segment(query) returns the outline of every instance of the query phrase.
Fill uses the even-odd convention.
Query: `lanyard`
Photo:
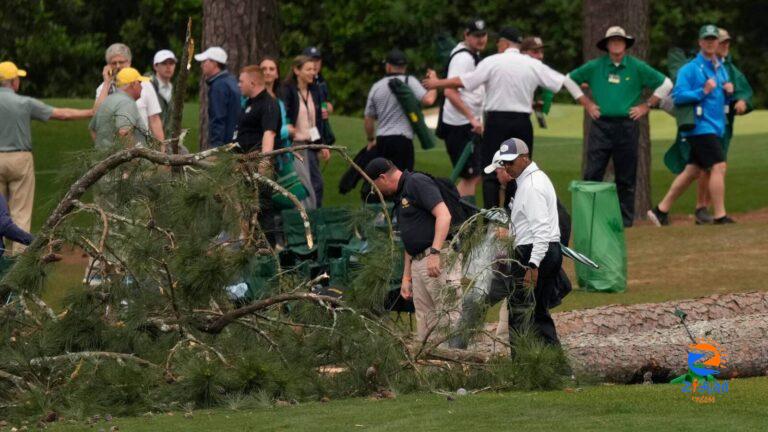
[[[307,121],[310,128],[315,127],[315,120],[314,116],[310,115],[310,111],[308,105],[308,101],[311,96],[310,90],[308,88],[307,91],[307,95],[306,99],[299,88],[297,88],[297,91],[306,109],[307,117]]]

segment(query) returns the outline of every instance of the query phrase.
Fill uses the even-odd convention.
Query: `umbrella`
[[[596,269],[600,266],[588,257],[560,243],[561,251],[563,255],[572,259],[577,262],[587,265]]]
[[[357,170],[352,167],[350,167],[342,176],[339,183],[339,192],[343,195],[353,190],[356,186],[361,177]],[[354,163],[363,168],[372,160],[377,156],[375,150],[367,150],[367,147],[363,147],[354,157]]]
[[[466,143],[463,151],[456,163],[452,172],[451,171],[450,179],[453,183],[457,180],[460,174],[470,157],[473,151],[474,145],[473,139]]]

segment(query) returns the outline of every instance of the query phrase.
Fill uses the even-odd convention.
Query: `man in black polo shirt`
[[[433,335],[445,334],[450,331],[458,320],[460,314],[459,307],[461,268],[459,261],[448,269],[444,257],[441,265],[441,250],[447,246],[446,238],[450,229],[451,215],[434,180],[424,174],[400,171],[392,162],[384,158],[376,158],[367,164],[365,172],[385,196],[394,197],[397,208],[396,213],[401,235],[405,250],[401,295],[407,299],[413,297],[416,314],[418,340],[423,341]]]
[[[281,115],[278,103],[266,90],[263,75],[259,66],[246,66],[241,71],[238,84],[243,95],[248,98],[240,118],[240,120],[234,135],[234,141],[238,143],[241,153],[260,152],[269,152],[275,149],[276,137],[281,128]],[[261,185],[259,204],[260,208],[259,223],[267,239],[271,245],[275,244],[274,230],[276,230],[275,217],[271,204],[272,191]],[[258,170],[261,175],[272,176],[271,158],[260,159]]]
[[[239,78],[239,86],[242,93],[247,99],[235,136],[235,140],[239,145],[242,152],[247,153],[255,151],[269,152],[275,149],[275,138],[281,127],[281,118],[279,104],[266,90],[262,73],[258,66],[246,66],[241,71]]]

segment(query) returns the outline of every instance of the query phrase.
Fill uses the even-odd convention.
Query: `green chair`
[[[298,210],[283,210],[281,213],[283,231],[286,251],[294,254],[301,259],[311,259],[317,256],[317,252],[318,248],[316,239],[317,235],[316,230],[316,224],[312,221],[312,216],[310,213],[310,228],[313,237],[314,243],[312,248],[308,247],[303,220]]]

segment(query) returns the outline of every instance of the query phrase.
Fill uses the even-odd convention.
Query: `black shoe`
[[[658,227],[670,225],[668,213],[662,212],[658,209],[658,206],[656,206],[647,212],[648,218]]]
[[[707,224],[711,224],[714,220],[712,216],[708,211],[706,207],[700,207],[695,210],[695,223],[698,225]]]
[[[734,220],[727,215],[720,218],[717,218],[713,220],[713,224],[716,225],[734,224],[737,222]]]

